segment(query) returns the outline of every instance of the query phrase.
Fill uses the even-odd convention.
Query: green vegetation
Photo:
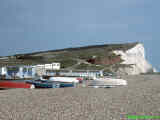
[[[7,67],[7,70],[10,71],[18,71],[20,69],[17,67]]]
[[[101,70],[105,67],[103,66],[97,65],[93,65],[81,63],[81,64],[76,67],[76,69],[87,70],[93,70],[91,69],[96,70]]]
[[[66,68],[74,65],[78,62],[76,60],[70,59],[65,59],[61,61],[59,61],[61,64],[61,68]]]
[[[30,65],[43,64],[55,62],[60,62],[61,64],[61,68],[65,68],[73,66],[80,62],[81,64],[77,66],[75,66],[75,69],[95,69],[99,70],[101,69],[108,68],[108,72],[110,68],[104,64],[102,65],[89,64],[85,64],[82,62],[79,61],[86,61],[89,59],[96,58],[94,59],[102,61],[107,60],[111,61],[114,59],[112,58],[120,57],[113,53],[113,50],[121,50],[125,51],[135,46],[138,43],[127,43],[125,44],[113,44],[97,45],[81,47],[73,48],[69,48],[57,50],[52,50],[48,51],[31,53],[27,54],[19,54],[12,56],[7,56],[10,58],[6,60],[1,59],[0,61],[0,65],[2,66],[7,65]],[[123,60],[119,61],[122,62],[122,61]],[[109,61],[108,63],[110,63]]]

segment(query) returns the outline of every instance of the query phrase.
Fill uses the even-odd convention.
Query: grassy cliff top
[[[8,56],[8,59],[0,59],[0,64],[1,66],[6,65],[29,65],[42,64],[56,62],[60,62],[62,68],[71,68],[69,69],[76,68],[82,68],[82,64],[86,64],[87,65],[83,68],[91,68],[92,66],[95,68],[93,69],[100,68],[104,68],[104,65],[101,65],[101,67],[96,67],[95,65],[90,65],[85,61],[94,57],[95,57],[104,62],[106,60],[108,60],[108,64],[110,60],[111,62],[113,57],[114,58],[117,56],[111,51],[117,50],[121,50],[125,51],[133,47],[138,44],[137,42],[135,43],[116,44],[112,44],[96,45],[88,46],[72,48],[67,48],[63,49],[53,50],[38,52],[23,54],[17,54],[12,56]],[[88,66],[90,67],[85,67]]]
[[[60,49],[53,50],[43,51],[31,53],[21,54],[16,54],[19,55],[37,55],[46,54],[51,52],[52,53],[57,53],[64,52],[69,51],[67,52],[78,51],[83,51],[93,49],[91,50],[102,49],[107,49],[109,51],[117,50],[121,50],[125,51],[137,45],[139,43],[137,42],[135,42],[133,43],[116,44],[110,44],[96,45],[84,46],[72,48],[68,48]]]

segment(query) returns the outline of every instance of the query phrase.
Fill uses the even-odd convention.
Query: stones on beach
[[[73,88],[68,88],[46,89],[13,89],[3,90],[3,92],[0,92],[0,120],[31,120],[89,120],[111,120],[116,119],[114,120],[126,119],[126,115],[158,115],[160,106],[159,96],[157,96],[159,93],[159,84],[160,82],[158,77],[154,76],[150,77],[154,80],[149,80],[143,81],[149,77],[145,76],[127,76],[125,80],[128,80],[128,87],[117,87],[109,89],[99,88],[96,89],[92,88],[86,88],[81,87]]]

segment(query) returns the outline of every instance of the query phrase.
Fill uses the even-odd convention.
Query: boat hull
[[[69,87],[74,87],[75,83],[71,83],[57,82],[50,81],[46,80],[47,81],[43,81],[37,80],[39,81],[26,81],[26,83],[32,84],[36,87],[34,88],[56,88]]]
[[[75,82],[73,83],[79,83],[79,79],[78,81],[77,78],[73,77],[50,77],[49,79],[50,81],[59,82],[71,83]]]
[[[111,88],[117,86],[126,86],[127,85],[127,81],[122,79],[110,78],[99,78],[97,79],[92,81],[91,84],[89,84],[90,87],[99,88]]]
[[[34,85],[23,82],[17,82],[5,81],[1,81],[0,84],[0,88],[34,88]]]

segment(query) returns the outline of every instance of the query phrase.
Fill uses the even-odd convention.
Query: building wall
[[[60,70],[60,63],[53,63],[51,64],[37,65],[35,66],[36,74],[39,76],[45,75],[48,73],[45,71],[50,70]]]
[[[19,71],[17,75],[18,76],[21,78],[31,78],[35,77],[36,72],[35,71],[35,67],[31,66],[23,66],[25,67],[21,67],[20,66]]]
[[[84,71],[86,70],[82,71],[62,71],[64,70],[58,72],[60,76],[68,76],[81,77],[94,77],[103,76],[103,72],[101,71]],[[48,72],[48,75],[54,75],[57,73],[53,71],[54,72]]]
[[[35,77],[35,68],[32,66],[7,66],[9,67],[4,67],[0,68],[0,75],[6,75],[7,78],[17,77],[20,78],[31,78]],[[25,72],[24,70],[25,68]]]
[[[53,63],[51,64],[45,64],[44,67],[46,70],[59,70],[60,68],[60,63]]]
[[[0,70],[0,75],[6,75],[7,74],[7,70],[6,67],[1,67]]]

